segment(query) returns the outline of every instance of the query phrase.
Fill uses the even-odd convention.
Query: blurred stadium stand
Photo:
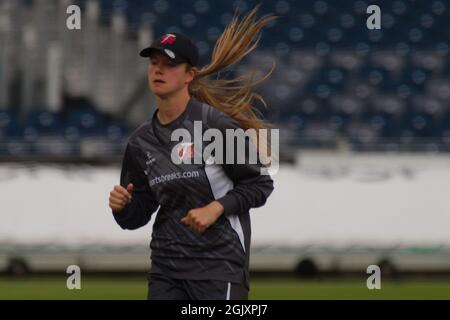
[[[449,50],[450,2],[440,0],[425,1],[417,0],[376,1],[382,10],[382,30],[367,30],[366,25],[368,1],[291,1],[279,0],[263,3],[260,14],[274,13],[281,17],[264,30],[258,49],[231,73],[254,71],[261,76],[275,63],[274,75],[259,88],[271,108],[266,114],[281,130],[281,146],[297,148],[337,148],[344,146],[356,151],[450,151],[450,73]],[[166,32],[181,31],[193,37],[200,48],[202,65],[208,62],[215,41],[236,10],[246,12],[259,2],[255,1],[187,1],[173,0],[99,1],[93,0],[75,1],[82,9],[82,30],[69,31],[65,26],[69,1],[42,0],[26,1],[0,0],[0,152],[1,156],[43,156],[81,158],[119,158],[129,132],[152,115],[154,100],[146,86],[146,62],[138,57],[139,49],[150,43],[153,37]],[[84,147],[85,143],[102,147]]]

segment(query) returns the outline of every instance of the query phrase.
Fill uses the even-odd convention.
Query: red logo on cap
[[[163,36],[160,39],[160,43],[163,44],[167,44],[165,43],[172,44],[176,40],[176,36],[172,34],[167,34]]]

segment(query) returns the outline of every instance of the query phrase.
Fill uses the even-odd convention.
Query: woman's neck
[[[157,102],[158,110],[157,115],[158,119],[161,124],[167,124],[173,121],[179,117],[183,113],[186,108],[190,98],[188,92],[183,92],[178,95],[170,96],[172,97],[163,98],[157,97]]]

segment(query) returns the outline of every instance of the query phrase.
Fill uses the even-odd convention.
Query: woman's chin
[[[151,88],[153,93],[158,96],[163,96],[167,94],[167,90],[163,90],[162,88],[158,87],[153,87]]]

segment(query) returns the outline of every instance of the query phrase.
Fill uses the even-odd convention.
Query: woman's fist
[[[133,188],[134,188],[133,184],[129,183],[126,189],[124,187],[120,186],[115,186],[111,192],[110,193],[109,202],[109,206],[113,211],[113,212],[117,213],[123,210],[126,205],[131,202],[132,198]]]
[[[190,227],[194,230],[202,233],[214,223],[215,223],[222,214],[224,210],[223,206],[217,201],[214,201],[204,207],[189,210],[186,216],[184,216],[181,220],[182,223]]]

